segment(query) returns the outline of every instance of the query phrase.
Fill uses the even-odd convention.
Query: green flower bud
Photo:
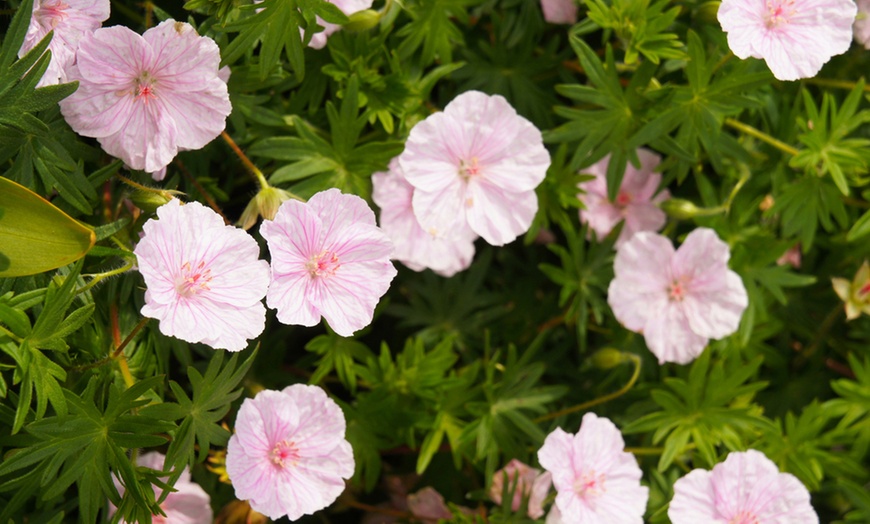
[[[238,222],[239,226],[246,230],[252,228],[256,223],[259,216],[265,219],[272,220],[283,202],[292,198],[290,193],[281,189],[269,186],[261,190],[248,204],[242,214]]]
[[[135,190],[130,197],[131,201],[140,209],[147,214],[152,214],[156,212],[157,208],[167,203],[173,199],[175,194],[181,194],[177,191],[165,190],[158,190]]]
[[[374,27],[379,23],[381,16],[379,12],[369,9],[360,11],[354,13],[349,16],[349,22],[343,25],[343,29],[351,31],[365,31]]]
[[[665,201],[660,204],[661,209],[670,216],[679,219],[689,219],[699,216],[701,209],[697,207],[694,203],[688,200],[676,198],[672,198]]]
[[[626,358],[622,352],[614,348],[604,348],[591,355],[592,365],[599,369],[604,370],[612,369],[626,361]]]

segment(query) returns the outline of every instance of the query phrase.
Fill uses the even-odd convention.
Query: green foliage
[[[686,379],[671,377],[663,379],[663,385],[655,387],[649,392],[652,399],[661,409],[636,419],[623,428],[624,433],[652,432],[652,444],[664,442],[662,454],[658,463],[658,471],[664,471],[671,466],[672,462],[691,450],[694,466],[710,468],[717,463],[719,455],[718,447],[723,446],[730,451],[741,450],[745,440],[765,429],[774,427],[772,422],[761,415],[759,409],[751,404],[752,395],[767,386],[767,382],[751,380],[757,372],[763,361],[759,358],[745,364],[731,361],[727,369],[724,361],[712,361],[711,352],[708,348],[693,364]]]
[[[803,169],[807,172],[821,177],[828,173],[842,194],[849,195],[849,186],[862,186],[868,181],[860,176],[867,172],[870,159],[870,140],[863,138],[846,138],[864,123],[870,121],[870,110],[857,111],[864,94],[864,82],[860,79],[838,110],[836,99],[828,93],[824,94],[821,107],[817,106],[809,92],[803,90],[803,99],[807,116],[806,121],[799,119],[798,124],[802,132],[797,138],[807,147],[791,159],[790,166]]]
[[[367,123],[367,115],[359,115],[358,78],[350,77],[340,109],[336,109],[332,102],[327,102],[326,111],[331,130],[330,140],[323,139],[308,123],[297,117],[291,118],[299,137],[272,137],[264,139],[251,146],[249,152],[252,156],[292,162],[276,169],[269,178],[270,183],[278,185],[304,180],[289,186],[294,193],[304,196],[309,196],[321,190],[331,187],[336,187],[344,191],[367,197],[371,191],[370,176],[374,171],[386,169],[387,162],[401,150],[402,144],[390,141],[373,141],[361,145],[357,143],[361,132]]]
[[[613,30],[625,49],[625,64],[637,64],[640,54],[653,63],[659,64],[662,59],[677,59],[684,58],[685,54],[676,34],[669,31],[680,12],[678,5],[666,10],[670,2],[666,0],[613,0],[609,2],[602,0],[586,0],[589,18],[602,28]]]
[[[533,522],[510,502],[518,486],[507,481],[500,508],[487,498],[494,472],[515,457],[535,466],[535,452],[556,424],[574,431],[585,410],[609,417],[625,431],[651,492],[645,522],[665,524],[675,482],[693,468],[712,468],[734,450],[758,449],[804,483],[823,522],[870,522],[870,358],[870,323],[865,317],[843,320],[843,303],[830,285],[832,277],[850,277],[870,255],[869,107],[862,75],[870,65],[870,55],[854,49],[832,60],[815,80],[775,82],[764,61],[734,57],[713,14],[715,3],[678,4],[664,0],[587,0],[574,26],[545,23],[538,0],[387,0],[349,16],[327,0],[189,0],[182,2],[113,0],[111,22],[141,32],[161,19],[187,20],[219,46],[223,65],[232,66],[228,89],[233,108],[226,129],[242,153],[219,142],[177,156],[160,182],[105,154],[98,139],[77,136],[66,124],[58,105],[77,85],[36,86],[51,58],[49,46],[63,36],[61,25],[19,58],[34,1],[11,2],[0,52],[0,248],[3,256],[76,237],[70,258],[57,258],[58,246],[28,254],[25,272],[8,273],[0,260],[0,351],[0,522],[101,522],[110,502],[119,508],[115,520],[151,522],[187,468],[210,496],[214,510],[239,509],[224,478],[224,453],[242,397],[302,380],[323,387],[342,409],[357,469],[338,505],[310,519],[358,523],[369,505],[405,510],[401,498],[426,486],[438,489],[454,522]],[[478,238],[472,266],[450,278],[401,268],[370,326],[344,338],[323,327],[284,326],[268,312],[260,349],[233,355],[162,335],[159,322],[142,319],[144,279],[129,268],[144,225],[170,194],[214,207],[232,224],[256,194],[278,195],[274,188],[255,187],[242,169],[251,163],[272,183],[302,199],[332,187],[369,199],[372,173],[387,170],[413,127],[469,89],[500,95],[543,133],[552,161],[536,192],[538,211],[523,241],[493,248]],[[715,342],[691,365],[655,364],[640,334],[621,328],[606,299],[620,226],[598,239],[578,219],[586,168],[606,157],[608,196],[615,198],[629,163],[639,166],[639,147],[661,155],[656,194],[673,196],[661,235],[676,240],[698,227],[710,228],[731,247],[729,266],[746,286],[749,304],[734,335]],[[137,457],[148,450],[167,454],[164,472],[135,465]],[[632,220],[637,195],[627,190],[610,218]],[[307,47],[325,21],[342,25],[320,50]],[[860,280],[849,285],[852,303],[864,303],[869,286]],[[44,200],[9,188],[13,180]],[[475,501],[473,516],[458,508]]]
[[[601,242],[587,246],[588,229],[584,227],[576,232],[570,222],[563,220],[562,225],[566,239],[567,247],[557,244],[551,244],[547,247],[560,258],[561,268],[547,263],[539,264],[539,269],[561,288],[558,305],[565,309],[564,316],[568,324],[576,324],[578,339],[581,351],[585,352],[587,348],[587,335],[590,315],[596,324],[602,325],[607,308],[605,297],[612,274],[613,245],[621,229],[614,230],[609,237]]]

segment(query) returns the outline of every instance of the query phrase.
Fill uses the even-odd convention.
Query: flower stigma
[[[208,285],[212,278],[210,269],[205,268],[205,264],[202,260],[195,268],[191,266],[190,262],[185,262],[180,268],[181,274],[176,284],[176,291],[183,297],[191,297],[203,291],[210,289]]]
[[[309,273],[312,278],[330,276],[334,275],[341,265],[338,257],[336,253],[325,250],[319,254],[312,257],[305,263],[305,268]]]
[[[270,461],[277,466],[283,468],[289,465],[294,466],[297,464],[300,457],[298,449],[293,441],[282,440],[276,444],[269,454]]]

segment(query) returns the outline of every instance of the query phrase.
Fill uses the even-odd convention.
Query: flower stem
[[[262,172],[256,167],[235,142],[225,131],[221,131],[221,136],[237,156],[260,185],[262,189],[266,189],[270,187]]]
[[[182,173],[194,186],[203,196],[210,208],[216,212],[224,221],[227,225],[232,224],[224,214],[211,195],[207,191],[190,172],[180,160],[176,159],[174,162]]]
[[[826,87],[838,88],[843,89],[852,90],[857,86],[857,82],[820,78],[808,78],[803,80],[808,83]],[[866,92],[870,92],[870,85],[865,85],[863,89]]]
[[[106,278],[120,274],[121,274],[131,269],[134,265],[134,261],[130,261],[122,267],[102,273],[95,274],[87,284],[76,290],[76,294],[82,293],[90,289]]]
[[[641,368],[641,359],[637,356],[633,354],[625,354],[633,363],[635,367],[632,375],[629,380],[623,387],[616,391],[611,393],[580,404],[538,417],[534,422],[537,423],[557,418],[561,416],[585,410],[597,405],[604,403],[619,397],[628,392],[638,380]]]
[[[753,127],[743,123],[733,118],[726,118],[724,122],[727,125],[743,133],[756,138],[790,155],[797,155],[799,151],[795,148]]]
[[[139,322],[122,342],[118,346],[114,351],[110,357],[114,359],[119,359],[123,358],[123,352],[125,348],[132,340],[138,333],[147,323],[151,319],[148,317],[143,317]],[[123,365],[126,366],[126,363]]]

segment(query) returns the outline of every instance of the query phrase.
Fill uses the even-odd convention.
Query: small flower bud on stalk
[[[284,201],[292,199],[293,195],[287,191],[277,188],[271,186],[267,186],[259,191],[257,195],[249,202],[238,221],[238,225],[247,231],[256,224],[258,217],[262,216],[264,219],[273,220],[280,206]]]
[[[355,12],[349,16],[349,22],[342,27],[346,30],[358,32],[371,29],[379,23],[381,16],[381,14],[371,9],[366,9],[366,10]]]
[[[627,361],[625,355],[620,351],[614,348],[603,348],[591,356],[592,365],[601,370],[606,370],[614,368]]]
[[[135,190],[130,196],[130,200],[140,209],[147,214],[154,214],[159,207],[166,204],[176,197],[174,196],[182,193],[181,192],[170,190],[148,189]]]
[[[713,208],[702,208],[697,206],[692,202],[688,200],[676,198],[672,198],[660,204],[661,209],[665,211],[670,217],[682,220],[705,216],[710,216],[722,213],[726,210],[721,206]]]

